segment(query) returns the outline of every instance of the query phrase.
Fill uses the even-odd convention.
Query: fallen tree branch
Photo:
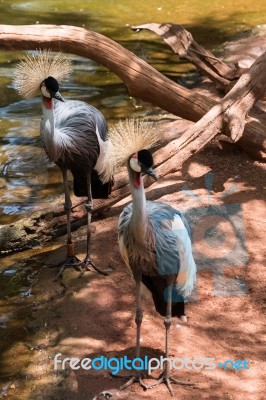
[[[33,50],[37,48],[49,48],[55,51],[61,51],[87,57],[103,65],[118,75],[125,84],[130,95],[151,103],[173,114],[195,122],[202,118],[217,102],[212,99],[194,92],[175,83],[161,74],[145,62],[112,40],[102,35],[82,28],[70,26],[36,25],[15,26],[11,25],[0,25],[0,49],[7,50]],[[258,158],[265,158],[266,148],[266,135],[264,127],[257,121],[251,130],[249,124],[245,125],[243,136],[237,144],[251,155]],[[223,133],[228,134],[228,128]],[[256,132],[256,139],[254,135],[254,128]]]
[[[246,114],[252,107],[257,98],[262,97],[266,91],[266,79],[263,85],[260,76],[265,68],[266,62],[266,53],[263,53],[254,63],[248,71],[242,75],[240,79],[230,92],[199,121],[190,128],[178,139],[171,142],[164,147],[164,163],[157,168],[159,175],[164,176],[180,168],[185,160],[201,149],[220,133],[226,129],[233,141],[239,140],[243,133],[245,125],[245,118]],[[250,119],[248,123],[250,130],[254,129],[255,122]]]
[[[175,83],[161,74],[144,61],[114,41],[98,33],[87,30],[83,28],[63,25],[59,26],[53,25],[25,25],[21,26],[7,25],[0,25],[0,50],[32,50],[49,48],[54,51],[61,51],[89,58],[104,66],[113,72],[123,81],[127,88],[129,95],[157,105],[167,111],[186,119],[194,118],[195,122],[211,107],[213,103],[209,98],[199,95]],[[191,107],[193,107],[192,115],[191,117]]]
[[[10,49],[35,48],[38,40],[41,42],[38,47],[49,47],[54,50],[61,50],[84,56],[91,54],[96,58],[104,61],[103,66],[112,60],[112,64],[127,81],[132,88],[145,97],[145,90],[149,88],[151,96],[153,92],[153,103],[157,102],[157,96],[165,98],[165,92],[172,92],[171,100],[174,105],[183,104],[190,104],[193,111],[207,108],[204,117],[183,133],[181,137],[172,141],[155,153],[155,161],[159,175],[164,176],[180,167],[185,160],[205,146],[213,138],[222,132],[237,140],[241,137],[240,142],[261,158],[265,157],[265,132],[260,123],[249,118],[245,124],[246,115],[253,105],[266,91],[265,67],[266,63],[266,53],[259,57],[248,71],[243,74],[232,90],[218,103],[210,99],[204,103],[195,105],[195,99],[207,99],[205,97],[182,88],[170,81],[147,64],[114,42],[101,36],[101,44],[97,43],[97,50],[95,50],[97,34],[86,31],[81,28],[66,27],[67,32],[64,32],[64,27],[36,26],[35,32],[29,31],[29,27],[16,27],[4,26],[5,33],[3,33],[3,26],[0,26],[0,48]],[[57,235],[65,234],[65,217],[61,202],[48,211],[37,212],[31,218],[27,218],[5,227],[0,227],[0,240],[1,254],[24,249],[37,244],[41,244]],[[111,206],[127,196],[129,192],[126,174],[122,173],[116,175],[116,183],[110,197],[105,201],[94,201],[94,211],[98,212]],[[82,202],[78,201],[74,206],[73,220],[76,227],[82,225],[85,214]],[[122,69],[118,65],[116,60],[121,60],[117,55],[118,48],[122,55]],[[108,43],[113,50],[106,55]],[[165,126],[161,125],[161,129],[169,130],[169,125]],[[151,182],[146,179],[145,183],[148,187]],[[93,44],[87,41],[92,38],[94,40]],[[79,41],[83,44],[77,49]],[[159,83],[167,85],[161,88]],[[91,50],[86,50],[86,43]],[[140,85],[139,80],[142,76],[141,82],[144,86]],[[69,37],[75,33],[76,37]],[[97,53],[101,47],[100,55]],[[109,53],[113,53],[111,59]],[[182,91],[184,98],[180,95]],[[10,30],[10,35],[6,32]]]
[[[137,31],[145,29],[149,30],[159,35],[172,49],[172,50],[182,58],[186,59],[193,64],[206,75],[215,83],[218,85],[219,89],[223,89],[225,92],[229,90],[241,75],[243,71],[233,64],[229,65],[224,62],[213,55],[212,53],[201,46],[195,41],[191,33],[189,32],[181,25],[166,23],[159,24],[155,23],[145,24],[131,27],[132,30]]]

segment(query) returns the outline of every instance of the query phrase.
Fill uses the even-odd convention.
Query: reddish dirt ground
[[[236,370],[217,368],[213,369],[173,370],[173,375],[176,379],[194,384],[194,386],[173,385],[175,399],[186,400],[210,399],[237,400],[244,399],[265,400],[265,348],[263,302],[265,298],[265,223],[265,165],[236,150],[227,153],[209,145],[205,150],[194,156],[184,164],[181,171],[166,177],[152,185],[146,193],[154,199],[164,201],[182,210],[205,205],[211,201],[213,205],[240,204],[245,243],[246,261],[235,258],[235,263],[224,267],[222,276],[214,274],[214,269],[198,269],[198,295],[196,300],[187,304],[188,323],[184,324],[174,317],[171,331],[170,357],[206,358],[213,357],[218,363],[227,360],[247,360],[249,369]],[[145,392],[137,383],[123,391],[119,390],[123,380],[111,377],[108,371],[71,370],[68,363],[66,371],[53,371],[54,357],[57,353],[62,353],[62,357],[122,357],[126,355],[130,358],[134,358],[135,330],[134,316],[135,310],[134,281],[127,272],[119,254],[116,229],[121,204],[111,209],[108,217],[94,221],[95,232],[93,236],[92,254],[97,265],[102,268],[111,267],[112,271],[107,278],[91,271],[79,279],[77,271],[67,270],[61,282],[52,282],[57,269],[48,267],[64,259],[64,237],[57,241],[54,246],[23,253],[9,257],[9,267],[25,260],[26,266],[39,270],[38,279],[32,287],[32,296],[24,301],[24,305],[33,304],[30,309],[24,308],[16,312],[16,333],[10,320],[8,327],[10,331],[2,357],[2,380],[0,388],[0,398],[40,400],[92,400],[96,395],[99,400],[104,398],[100,393],[105,390],[112,394],[112,399],[146,399],[155,400],[172,398],[164,384]],[[164,329],[163,318],[157,314],[150,299],[143,300],[144,317],[142,327],[142,356],[160,357],[164,350]],[[77,256],[84,256],[86,230],[83,228],[74,233]],[[209,198],[204,176],[209,171],[215,174]],[[193,248],[204,253],[204,245],[196,236]],[[147,383],[152,383],[160,371],[154,371]],[[183,192],[184,184],[191,190],[194,197]],[[238,288],[235,292],[228,291],[227,283]],[[222,280],[223,288],[217,294],[217,284]]]

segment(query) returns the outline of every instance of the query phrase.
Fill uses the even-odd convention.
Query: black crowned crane
[[[145,148],[151,147],[157,139],[152,133],[148,125],[128,121],[125,128],[121,123],[113,138],[114,148],[118,153],[117,158],[117,164],[127,163],[130,187],[132,195],[132,203],[125,207],[119,218],[118,229],[118,236],[120,251],[125,263],[132,273],[136,283],[136,315],[135,320],[137,329],[136,340],[136,358],[140,357],[140,332],[142,320],[142,283],[150,290],[156,310],[164,317],[164,323],[166,331],[165,358],[169,358],[169,336],[172,316],[177,316],[185,321],[184,299],[191,293],[196,277],[196,266],[193,258],[189,226],[184,216],[176,209],[161,202],[146,201],[143,183],[142,174],[147,174],[156,180],[157,177],[153,169],[153,158],[150,152]],[[164,382],[173,396],[173,392],[170,382],[183,384],[170,376],[170,367],[167,361],[165,368],[157,383],[151,387]],[[144,388],[148,388],[143,381],[141,374],[137,373],[121,388],[127,387],[136,381]]]
[[[19,64],[15,71],[14,85],[18,92],[27,99],[40,94],[42,99],[42,110],[43,114],[40,127],[40,132],[45,150],[50,160],[56,163],[62,172],[65,196],[65,210],[67,217],[67,259],[62,265],[56,279],[63,273],[64,269],[71,266],[79,270],[82,265],[84,272],[90,265],[99,272],[101,272],[92,261],[90,255],[90,227],[92,208],[92,199],[107,198],[111,191],[112,181],[112,173],[107,155],[111,143],[108,137],[108,129],[106,120],[100,111],[94,107],[82,101],[70,100],[65,101],[59,92],[59,82],[71,73],[71,64],[61,53],[53,54],[48,51],[41,51],[36,54],[27,54],[26,59]],[[80,262],[75,256],[71,233],[71,211],[72,205],[67,177],[67,170],[72,171],[75,196],[86,196],[88,199],[86,207],[88,217],[87,222],[87,252],[84,262]],[[101,176],[105,176],[105,180],[101,181]]]

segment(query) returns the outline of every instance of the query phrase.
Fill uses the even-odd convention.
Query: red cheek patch
[[[44,104],[47,109],[52,109],[52,99],[46,98],[44,98]]]
[[[142,174],[136,172],[134,178],[134,186],[137,188],[139,188],[141,183],[140,179],[141,179],[140,175]]]

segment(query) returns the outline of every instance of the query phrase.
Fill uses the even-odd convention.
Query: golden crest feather
[[[70,60],[66,59],[65,55],[61,52],[57,53],[53,53],[49,50],[41,50],[37,53],[27,53],[25,60],[22,60],[15,68],[14,77],[14,86],[15,88],[21,96],[27,99],[34,97],[40,93],[40,86],[43,80],[50,76],[56,79],[60,83],[64,79],[68,77],[72,70],[71,64]]]
[[[108,135],[111,143],[108,153],[108,163],[110,167],[106,169],[106,177],[104,172],[102,176],[103,181],[108,181],[110,174],[115,172],[113,170],[126,165],[131,155],[143,149],[149,149],[155,146],[160,141],[159,132],[155,128],[154,123],[141,118],[128,118],[119,122],[111,127]]]

